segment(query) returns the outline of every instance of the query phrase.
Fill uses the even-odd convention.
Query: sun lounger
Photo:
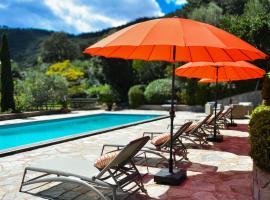
[[[230,123],[230,119],[232,111],[232,106],[229,106],[227,109],[223,110],[223,111],[220,115],[217,121],[218,126],[221,128],[222,128],[226,129],[228,124]]]
[[[92,197],[98,197],[98,199],[108,200],[108,198],[112,198],[113,200],[120,199],[119,196],[125,194],[125,197],[137,191],[141,190],[142,192],[146,192],[143,185],[141,176],[132,159],[142,148],[148,141],[149,137],[145,137],[132,141],[118,152],[110,159],[104,160],[102,164],[106,161],[109,162],[102,168],[96,163],[96,168],[88,161],[83,159],[73,158],[65,159],[67,158],[59,158],[42,161],[32,166],[26,167],[24,172],[20,190],[22,192],[50,199],[62,199],[60,196],[54,197],[43,196],[40,187],[44,187],[49,184],[56,183],[64,184],[67,183],[76,184],[80,187],[84,187],[84,193],[87,190],[90,196],[88,199],[95,199]],[[39,175],[33,177],[33,173]],[[104,158],[108,158],[107,154]],[[61,195],[65,195],[64,191]]]
[[[170,133],[152,132],[144,132],[143,135],[150,135],[152,140],[151,139],[151,143],[146,144],[141,150],[139,153],[139,155],[145,154],[146,164],[147,166],[147,154],[153,154],[161,158],[160,162],[156,163],[156,167],[161,162],[166,161],[169,159],[163,154],[165,153],[169,153],[170,141],[171,143],[170,137]],[[185,146],[182,142],[181,139],[181,135],[187,130],[191,123],[192,122],[186,122],[186,123],[182,125],[176,133],[174,133],[173,138],[173,154],[174,162],[178,161],[187,160],[188,160],[187,155],[187,150]],[[109,149],[113,148],[114,150],[113,151],[121,149],[125,145],[117,143],[119,144],[105,144],[102,149],[102,155],[105,151],[105,149]],[[157,143],[152,142],[155,140],[157,142],[158,136],[161,142]],[[176,159],[179,158],[178,160]]]
[[[184,134],[181,135],[182,140],[186,140],[184,142],[186,146],[189,146],[185,143],[189,141],[193,144],[193,145],[198,146],[201,148],[203,147],[203,145],[207,144],[207,140],[206,139],[208,135],[205,131],[204,125],[209,119],[212,115],[210,115],[212,114],[208,115],[202,119],[198,121],[194,121],[184,133]]]
[[[220,109],[219,112],[218,111],[215,117],[215,114],[213,114],[208,118],[203,125],[203,127],[204,131],[210,134],[213,134],[214,127],[215,123],[215,119],[216,117],[216,122],[218,122],[220,119],[222,115],[224,109]],[[218,134],[220,134],[219,130],[220,128],[219,124],[217,123],[216,124],[216,129]]]

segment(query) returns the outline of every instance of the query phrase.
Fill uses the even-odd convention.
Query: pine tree
[[[1,65],[1,108],[2,112],[7,111],[10,109],[13,111],[15,110],[14,93],[14,86],[12,76],[11,66],[10,59],[9,49],[8,44],[8,40],[6,34],[3,34],[2,39],[0,55]]]

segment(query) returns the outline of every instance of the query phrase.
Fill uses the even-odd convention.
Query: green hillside
[[[9,41],[11,56],[11,58],[22,66],[29,67],[34,65],[37,61],[37,59],[41,52],[42,47],[42,43],[54,32],[45,30],[28,28],[30,29],[22,29],[16,28],[0,27],[0,34],[7,33]],[[144,21],[150,18],[142,18],[121,26],[112,28],[105,29],[101,31],[89,33],[85,33],[77,35],[67,34],[69,38],[79,45],[81,51],[88,46],[93,43],[97,41],[109,33],[113,32],[130,25],[136,23]]]

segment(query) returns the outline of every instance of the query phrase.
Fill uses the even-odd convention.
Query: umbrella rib
[[[210,57],[213,63],[214,62],[215,62],[212,57],[210,53],[207,48],[208,47],[204,47],[206,51]]]
[[[226,77],[225,80],[230,80],[229,76],[227,74],[226,67],[224,67],[225,77]]]
[[[240,74],[239,73],[235,68],[235,67],[232,66],[231,68],[232,68],[235,73],[236,73],[239,78],[236,79],[240,80],[244,80],[241,78],[243,76]]]
[[[155,46],[156,45],[152,45],[152,48],[150,52],[147,60],[149,60],[154,50]]]
[[[253,59],[241,49],[238,50],[250,60],[255,60]]]
[[[192,56],[191,53],[190,48],[191,47],[187,46],[190,57],[190,61],[193,62]]]
[[[123,46],[116,46],[116,49],[115,49],[110,53],[106,56],[104,57],[109,57],[119,49]]]
[[[233,59],[233,57],[231,57],[231,54],[230,56],[226,50],[222,48],[222,52],[223,50],[225,54],[234,62],[237,60]]]
[[[148,36],[149,34],[150,36],[151,32],[156,25],[162,22],[160,21],[162,20],[157,20],[157,22],[150,28],[148,32],[144,37],[140,43],[139,46],[142,46],[143,43]]]
[[[134,46],[134,48],[127,58],[128,59],[133,59],[129,57],[137,50],[138,46]]]
[[[108,46],[120,37],[121,37],[126,34],[134,28],[136,28],[135,24],[131,26],[127,31],[123,31],[123,33],[119,35],[115,38],[113,38],[115,39],[111,41],[106,45]],[[127,26],[126,28],[128,28]]]
[[[243,68],[244,71],[249,75],[250,75],[251,78],[249,79],[253,79],[249,71],[247,70],[245,69],[247,68]]]

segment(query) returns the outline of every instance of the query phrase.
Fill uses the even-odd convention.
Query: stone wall
[[[270,198],[270,173],[267,173],[259,169],[254,162],[253,167],[253,174],[252,179],[253,188],[252,186],[253,192],[253,196],[254,200],[269,200]]]
[[[182,111],[199,112],[204,112],[204,107],[199,105],[192,105],[194,106],[186,105],[175,105],[175,110],[178,111]],[[138,109],[147,110],[164,110],[168,111],[170,109],[171,105],[169,104],[165,104],[161,105],[142,105],[138,107]]]
[[[22,118],[33,117],[38,116],[45,115],[60,114],[62,112],[59,110],[51,110],[47,111],[35,111],[29,112],[17,113],[1,114],[0,117],[0,121],[5,120],[18,119]]]
[[[261,103],[262,99],[261,95],[261,91],[257,90],[258,91],[255,91],[244,93],[238,95],[232,96],[232,103],[234,104],[238,104],[240,102],[252,102],[254,107]],[[228,105],[229,103],[229,99],[231,98],[225,98],[217,101],[220,103],[224,105]]]

